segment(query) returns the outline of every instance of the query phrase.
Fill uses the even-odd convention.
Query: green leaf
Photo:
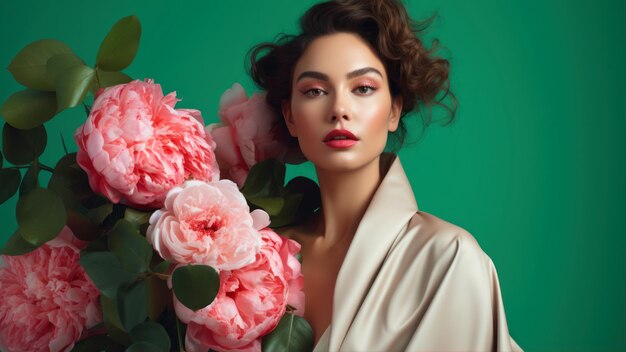
[[[66,224],[67,216],[66,210],[62,200],[54,191],[47,189],[36,188],[23,197],[19,199],[16,209],[16,216],[20,234],[26,241],[34,245],[40,245],[56,237]]]
[[[156,345],[146,341],[139,341],[141,342],[136,342],[131,345],[126,351],[127,352],[151,352],[160,351],[161,349]]]
[[[115,341],[125,346],[131,345],[132,341],[130,335],[124,331],[119,315],[117,303],[115,299],[100,295],[100,304],[102,308],[103,317],[103,321],[107,331],[107,334]]]
[[[27,169],[27,170],[21,182],[19,193],[20,197],[24,196],[25,195],[37,187],[37,181],[33,165]]]
[[[4,203],[14,195],[19,188],[21,175],[18,169],[0,169],[0,204]]]
[[[180,302],[190,309],[195,311],[205,307],[211,303],[217,295],[220,285],[219,280],[219,276],[216,270],[209,266],[203,265],[188,265],[177,268],[173,273],[172,280],[174,293]]]
[[[59,76],[56,87],[57,93],[57,111],[61,111],[73,107],[82,103],[87,93],[91,89],[95,75],[95,71],[91,68],[85,65],[81,65],[70,68]]]
[[[303,197],[302,194],[287,194],[284,198],[285,204],[280,213],[276,214],[270,214],[271,226],[276,227],[280,227],[289,225],[293,223],[296,216],[301,203]]]
[[[91,241],[87,246],[88,247],[83,248],[81,252],[81,256],[84,254],[92,252],[104,252],[108,251],[108,238],[105,236],[101,236]]]
[[[152,343],[163,352],[169,352],[171,347],[171,342],[169,337],[166,331],[163,326],[154,322],[145,322],[140,324],[139,324],[132,329],[130,333],[133,342],[147,342]]]
[[[117,221],[108,236],[108,245],[110,250],[114,253],[125,270],[139,274],[148,271],[153,252],[152,247],[147,241],[146,238],[138,234],[136,228],[128,221],[122,219]]]
[[[138,210],[131,208],[126,208],[124,215],[124,219],[133,225],[136,229],[141,231],[147,229],[149,224],[149,220],[153,212],[147,212]]]
[[[119,288],[116,299],[119,316],[120,320],[125,331],[130,332],[136,325],[145,321],[148,315],[148,293],[146,281],[142,280],[129,285],[123,285]]]
[[[90,218],[72,209],[68,209],[67,214],[67,225],[72,231],[76,237],[84,241],[91,241],[101,236],[103,231],[93,222],[90,219]]]
[[[131,77],[121,72],[113,72],[103,71],[96,68],[99,85],[94,85],[94,89],[93,93],[95,94],[101,88],[105,88],[113,86],[130,82],[133,80]]]
[[[4,158],[2,153],[0,150],[0,168],[3,167]]]
[[[158,320],[168,304],[172,302],[172,294],[170,289],[169,289],[165,280],[163,280],[155,275],[153,275],[148,277],[147,281],[148,283],[148,304],[149,308],[148,315],[151,320]]]
[[[161,262],[154,267],[153,271],[157,273],[161,273],[163,274],[167,272],[169,268],[172,263],[171,260],[165,260]]]
[[[48,185],[49,188],[54,190],[60,195],[68,209],[78,210],[82,213],[83,206],[81,201],[95,194],[89,185],[88,176],[76,162],[76,153],[72,153],[65,156],[58,161]]]
[[[79,341],[75,344],[71,351],[72,352],[91,352],[95,351],[102,352],[113,352],[124,351],[124,346],[120,344],[105,334],[100,335],[95,335]]]
[[[132,283],[137,278],[135,274],[124,269],[114,253],[108,251],[98,252],[84,251],[81,251],[80,263],[86,271],[91,279],[101,292],[104,295],[110,298],[116,297],[118,289],[123,285]]]
[[[129,66],[132,62],[137,52],[141,35],[141,26],[137,16],[127,16],[115,23],[101,44],[97,55],[96,66],[105,71],[120,71]]]
[[[38,246],[30,244],[24,240],[17,230],[13,235],[9,237],[6,243],[4,248],[2,250],[2,254],[13,256],[17,256],[25,254],[35,250]]]
[[[241,190],[247,199],[252,198],[257,198],[271,196],[277,196],[282,193],[286,170],[285,165],[273,159],[269,159],[254,165],[251,169]]]
[[[18,129],[31,129],[41,125],[55,116],[57,112],[57,100],[56,93],[52,92],[37,91],[30,89],[26,89],[13,94],[2,104],[1,113],[7,123]]]
[[[5,123],[3,128],[2,137],[2,147],[6,160],[15,165],[22,165],[30,163],[44,151],[47,141],[47,134],[43,125],[36,127],[32,129],[24,130],[17,129],[6,123]]]
[[[279,352],[300,351],[308,351],[312,350],[314,341],[312,329],[305,319],[290,313],[284,314],[276,328],[269,334],[263,337],[262,344],[262,350],[266,352],[281,351]]]
[[[13,59],[8,68],[15,80],[25,86],[39,90],[52,91],[55,89],[53,82],[48,82],[46,74],[46,64],[49,58],[61,54],[69,54],[73,52],[67,45],[60,41],[49,39],[44,39],[32,43],[23,48]]]
[[[113,209],[113,205],[109,203],[90,210],[88,211],[87,215],[91,220],[94,223],[98,225],[102,225],[105,219],[112,213]]]
[[[50,57],[46,64],[46,76],[48,80],[56,89],[59,78],[64,74],[70,69],[74,67],[84,65],[84,62],[73,53],[65,53]]]
[[[252,197],[247,199],[249,202],[265,211],[271,216],[280,214],[283,209],[285,205],[285,199],[281,197]]]

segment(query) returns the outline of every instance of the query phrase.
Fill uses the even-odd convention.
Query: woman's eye
[[[363,95],[367,95],[375,91],[375,88],[370,86],[360,86],[355,89],[355,90],[358,94]]]
[[[313,88],[304,92],[305,95],[309,97],[314,97],[319,96],[324,94],[323,90],[318,88]]]

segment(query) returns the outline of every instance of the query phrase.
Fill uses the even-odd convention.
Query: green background
[[[406,1],[412,17],[421,19],[437,11],[439,15],[428,35],[439,38],[452,65],[452,89],[460,101],[456,124],[450,127],[432,126],[422,138],[406,147],[399,153],[411,181],[420,209],[469,229],[496,264],[498,271],[511,334],[524,349],[532,351],[567,350],[626,350],[626,233],[623,220],[626,201],[626,109],[624,102],[626,95],[626,22],[622,21],[626,6],[620,1],[488,1]],[[244,55],[253,44],[271,39],[280,31],[294,32],[297,19],[314,1],[179,1],[30,1],[0,1],[0,66],[7,67],[15,54],[32,41],[51,37],[65,42],[89,64],[93,65],[100,41],[119,18],[136,13],[144,29],[137,58],[125,72],[135,78],[153,78],[168,92],[175,90],[182,100],[177,106],[202,110],[206,123],[215,122],[219,96],[235,82],[240,82],[251,92],[255,89],[244,70]],[[41,161],[51,166],[62,156],[61,133],[74,151],[73,132],[85,118],[83,109],[75,107],[46,124],[50,141]],[[0,244],[15,230],[15,198],[0,206]],[[21,88],[7,70],[0,71],[0,101]],[[289,174],[313,174],[310,166],[291,167]]]

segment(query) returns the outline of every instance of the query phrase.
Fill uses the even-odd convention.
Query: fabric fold
[[[411,187],[398,157],[384,153],[381,157],[381,172],[384,176],[357,229],[338,275],[333,298],[333,317],[330,325],[316,345],[315,351],[419,351],[423,350],[454,351],[522,351],[509,334],[496,270],[491,260],[482,250],[472,235],[462,228],[419,210]]]

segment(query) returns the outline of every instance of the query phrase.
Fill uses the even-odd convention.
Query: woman
[[[275,43],[258,45],[251,53],[251,74],[256,83],[267,91],[267,102],[283,115],[286,129],[297,142],[302,154],[315,165],[321,193],[321,209],[306,222],[283,233],[301,243],[306,296],[305,317],[313,328],[317,350],[377,351],[412,350],[520,350],[509,335],[496,272],[493,264],[471,235],[463,229],[418,209],[409,183],[397,157],[383,152],[390,133],[402,141],[404,136],[403,117],[418,107],[442,103],[436,98],[440,92],[448,93],[448,61],[433,56],[416,36],[417,27],[409,18],[403,5],[391,0],[325,2],[314,6],[301,19],[302,34],[295,36],[284,36]],[[454,115],[454,97],[450,113]]]

